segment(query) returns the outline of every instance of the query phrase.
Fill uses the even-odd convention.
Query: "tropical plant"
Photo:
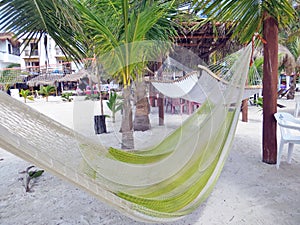
[[[90,100],[95,101],[100,100],[100,96],[97,92],[96,94],[92,94],[86,95],[85,100]]]
[[[62,93],[61,96],[62,100],[64,101],[71,102],[72,100],[71,96],[74,94],[71,92],[64,92],[66,93]]]
[[[110,110],[112,113],[112,122],[115,123],[115,114],[122,109],[122,103],[121,98],[117,93],[112,91],[111,93],[110,91],[110,96],[108,101],[106,102],[107,106]]]
[[[145,55],[154,53],[154,45],[150,48],[142,48],[141,41],[150,40],[168,40],[175,32],[174,27],[169,25],[172,23],[170,19],[170,10],[172,10],[172,1],[159,2],[151,1],[136,1],[120,0],[116,1],[77,1],[76,4],[81,14],[83,23],[82,27],[86,29],[85,33],[89,34],[90,39],[89,41],[90,45],[95,45],[94,50],[97,58],[104,68],[106,72],[110,74],[124,85],[123,94],[123,113],[121,129],[122,133],[122,148],[133,148],[132,112],[130,92],[132,80],[137,80],[141,78],[142,72],[145,68],[148,61],[142,58],[147,58]],[[139,56],[139,61],[136,60],[139,53],[144,53]]]
[[[20,94],[24,99],[24,103],[28,102],[27,101],[27,99],[33,101],[34,99],[34,98],[31,94],[30,90],[26,89],[27,90],[22,89],[20,90]]]
[[[30,185],[30,181],[33,179],[35,179],[41,176],[44,172],[44,170],[36,170],[38,169],[32,170],[35,166],[30,166],[26,168],[26,170],[20,172],[20,174],[24,174],[25,175],[24,180],[25,191],[28,192],[30,192],[31,188]]]
[[[235,25],[232,27],[234,36],[239,38],[243,42],[249,42],[255,33],[261,34],[265,41],[264,46],[263,84],[263,94],[264,98],[263,111],[263,161],[271,164],[275,164],[277,159],[277,133],[276,129],[277,125],[273,115],[277,112],[277,92],[278,50],[278,32],[279,28],[287,27],[290,22],[295,18],[295,11],[290,1],[286,0],[264,0],[266,1],[256,0],[247,1],[241,0],[206,0],[204,1],[192,1],[194,9],[198,12],[200,11],[212,21],[229,21]]]
[[[44,98],[45,96],[47,103],[48,101],[48,97],[52,94],[56,92],[56,88],[53,86],[47,85],[49,86],[42,86],[40,87],[39,94],[41,94]]]

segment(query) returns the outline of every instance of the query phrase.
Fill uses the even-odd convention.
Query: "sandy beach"
[[[249,106],[249,119],[247,123],[239,121],[232,148],[220,177],[211,195],[196,211],[182,219],[171,223],[179,225],[218,225],[229,224],[238,225],[243,224],[250,225],[254,224],[273,225],[296,225],[300,224],[300,197],[299,193],[300,187],[300,145],[295,145],[291,164],[286,163],[287,152],[285,147],[279,171],[275,165],[262,164],[262,111],[255,106]],[[76,224],[93,225],[103,224],[110,225],[141,225],[145,223],[135,221],[125,216],[74,186],[52,175],[46,171],[41,177],[35,179],[30,192],[25,192],[23,177],[19,172],[24,170],[31,164],[5,151],[0,148],[0,225],[72,225]],[[47,102],[43,99],[27,104],[63,124],[69,127],[74,128],[73,117],[74,102],[63,102],[58,98],[53,97]],[[293,113],[295,105],[295,100],[280,99],[278,102],[286,107],[277,110]],[[108,126],[110,130],[110,135],[114,135],[119,128],[116,124],[114,127],[108,119]],[[136,134],[137,144],[145,143],[143,139],[144,132]],[[152,123],[153,129],[147,132],[155,135],[157,120],[153,117]],[[185,116],[176,115],[172,120],[181,121]],[[151,111],[155,113],[156,107]],[[281,135],[278,130],[278,138]]]

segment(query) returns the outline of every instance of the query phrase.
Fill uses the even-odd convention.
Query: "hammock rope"
[[[206,80],[206,99],[202,106],[193,114],[178,128],[161,142],[152,147],[125,152],[119,149],[105,147],[98,142],[74,131],[55,121],[0,91],[0,147],[74,184],[97,197],[127,215],[135,219],[148,222],[160,222],[177,220],[195,210],[207,197],[212,190],[219,176],[228,154],[235,131],[239,115],[240,104],[250,60],[251,50],[251,44],[241,51],[238,59],[227,72],[230,76],[227,85],[220,86],[221,82],[211,82],[210,78]]]

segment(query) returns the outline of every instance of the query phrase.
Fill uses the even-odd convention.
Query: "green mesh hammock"
[[[105,147],[96,141],[74,131],[42,114],[4,93],[0,91],[0,147],[74,184],[97,197],[123,213],[135,219],[150,222],[161,222],[177,220],[193,211],[206,199],[213,188],[220,174],[231,146],[239,116],[241,99],[243,95],[245,81],[248,73],[251,51],[251,45],[238,52],[239,56],[234,64],[226,71],[227,75],[226,86],[218,81],[205,84],[210,91],[202,105],[199,109],[183,122],[183,124],[159,143],[146,149],[139,149],[127,151],[111,147]]]

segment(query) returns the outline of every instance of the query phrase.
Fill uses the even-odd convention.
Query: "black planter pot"
[[[108,132],[106,130],[105,116],[103,115],[95,115],[94,118],[94,126],[95,134],[100,134]]]

